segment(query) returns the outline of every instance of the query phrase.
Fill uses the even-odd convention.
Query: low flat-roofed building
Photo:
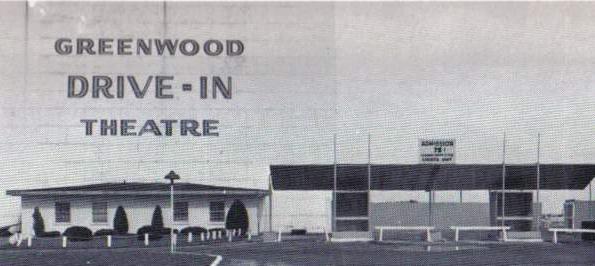
[[[62,232],[70,226],[85,226],[94,232],[101,229],[112,229],[115,214],[118,207],[124,207],[129,226],[129,233],[136,233],[140,227],[151,224],[153,212],[158,205],[162,210],[164,226],[180,229],[191,226],[199,226],[207,229],[214,228],[225,228],[225,224],[228,213],[234,204],[245,209],[248,216],[248,231],[256,233],[262,230],[263,200],[268,194],[267,190],[214,186],[180,182],[175,184],[174,219],[173,225],[171,224],[170,185],[166,183],[104,183],[87,185],[21,190],[7,190],[8,195],[21,197],[22,223],[22,234],[27,235],[33,235],[33,212],[37,207],[45,223],[45,231],[57,231]]]

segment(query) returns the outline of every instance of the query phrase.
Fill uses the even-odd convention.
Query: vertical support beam
[[[558,243],[557,234],[557,230],[554,230],[553,233],[553,243],[556,244]]]
[[[144,235],[144,242],[145,246],[149,246],[149,235],[150,234],[146,233]]]
[[[501,226],[504,227],[505,225],[505,193],[506,185],[505,187],[506,179],[506,132],[504,132],[503,142],[502,169],[502,190],[501,199],[502,203],[501,210],[502,208],[501,222]]]
[[[32,247],[32,236],[29,235],[27,239],[27,247]]]
[[[170,189],[170,200],[171,214],[170,236],[170,253],[174,253],[174,206],[174,186],[173,179],[171,180]]]
[[[337,198],[337,161],[336,142],[337,138],[336,134],[334,134],[333,139],[333,198],[333,205],[332,226],[332,232],[336,232],[337,230],[336,220]]]
[[[383,229],[381,226],[379,229],[379,241],[382,242],[383,240]]]
[[[428,222],[428,226],[432,226],[433,220],[432,206],[433,196],[433,192],[430,188],[429,193],[429,203],[428,201],[429,209]]]
[[[192,232],[188,232],[187,239],[188,243],[191,243],[193,240],[193,236]]]
[[[368,137],[368,159],[367,172],[368,176],[367,177],[368,184],[367,193],[367,210],[368,228],[368,232],[374,233],[372,231],[372,225],[370,219],[371,219],[370,214],[371,216],[371,194],[370,196],[371,190],[371,135],[369,132]]]
[[[109,249],[112,245],[112,236],[110,235],[105,236],[107,237],[107,246]]]
[[[67,238],[68,237],[64,236],[62,238],[62,247],[65,248],[67,247],[67,241],[68,243],[67,239]]]
[[[269,231],[272,232],[273,232],[273,198],[272,200],[273,194],[273,187],[272,176],[270,173],[269,178]]]
[[[538,133],[537,152],[537,156],[536,183],[536,201],[539,213],[536,215],[534,214],[536,218],[536,230],[538,230],[539,232],[540,226],[540,218],[541,214],[540,201],[540,133]]]
[[[459,240],[459,228],[457,228],[459,227],[455,228],[455,242],[458,242]]]
[[[593,219],[592,212],[592,180],[589,184],[589,199],[588,203],[589,215],[589,220],[591,220]]]

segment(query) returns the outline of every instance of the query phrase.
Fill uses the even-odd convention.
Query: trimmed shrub
[[[246,209],[243,203],[239,200],[235,200],[231,206],[227,214],[227,217],[225,225],[226,229],[230,229],[231,230],[236,229],[240,229],[243,236],[249,227],[249,223],[248,214]]]
[[[58,237],[62,234],[58,231],[51,231],[47,232],[44,232],[39,235],[35,235],[38,237],[49,238],[53,238]]]
[[[69,240],[74,241],[88,241],[92,239],[93,238],[93,234],[91,230],[89,228],[81,226],[74,226],[66,229],[62,235],[68,237]]]
[[[129,228],[128,220],[124,208],[121,206],[119,206],[116,211],[114,219],[114,229],[118,235],[123,235],[128,234]]]
[[[305,235],[307,234],[307,230],[305,229],[292,229],[290,233],[292,235]]]
[[[9,230],[10,227],[4,227],[6,228],[1,228],[0,231],[0,237],[10,237],[12,235]]]
[[[44,234],[45,230],[44,221],[42,216],[40,212],[38,207],[35,207],[34,210],[32,217],[33,217],[33,228],[35,235],[40,236]]]
[[[183,235],[187,235],[190,232],[192,232],[193,235],[198,236],[202,233],[206,233],[208,232],[205,228],[201,227],[186,227],[181,230],[181,234]]]
[[[112,229],[99,229],[101,230],[97,230],[94,234],[94,236],[103,236],[112,235],[116,235],[116,231]]]
[[[157,205],[153,213],[151,224],[154,228],[163,228],[164,226],[163,220],[162,211],[159,205]]]
[[[167,227],[163,227],[162,229],[161,227],[160,232],[163,234],[168,235],[172,232],[170,232],[170,228]],[[179,233],[178,229],[174,229],[174,233],[177,234]],[[155,229],[158,229],[159,230],[158,228]]]
[[[153,226],[147,225],[143,226],[137,230],[138,240],[144,240],[144,236],[145,234],[149,234],[149,240],[157,240],[162,238],[162,228],[154,228]]]

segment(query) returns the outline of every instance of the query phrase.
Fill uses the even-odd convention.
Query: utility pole
[[[503,146],[502,167],[502,190],[501,197],[502,199],[501,204],[502,202],[501,210],[502,208],[501,223],[502,227],[506,226],[505,225],[505,192],[506,186],[505,188],[506,176],[506,132],[504,132],[503,142]]]

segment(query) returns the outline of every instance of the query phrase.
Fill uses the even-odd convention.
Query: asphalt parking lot
[[[222,255],[223,259],[220,265],[397,265],[561,265],[595,265],[595,244],[588,242],[580,242],[556,244],[548,243],[527,243],[469,242],[455,243],[451,242],[428,245],[422,242],[406,242],[332,243],[316,240],[301,240],[267,243],[257,241],[219,242],[206,245],[186,245],[177,248],[178,253],[169,255],[167,246],[123,248],[95,248],[85,249],[81,248],[65,249],[0,249],[0,265],[174,265],[208,265],[214,261],[214,257],[206,254]]]

